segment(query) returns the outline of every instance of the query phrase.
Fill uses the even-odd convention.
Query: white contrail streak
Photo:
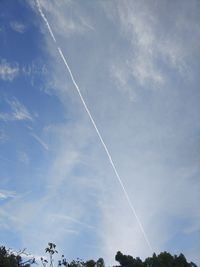
[[[74,85],[77,91],[83,105],[93,125],[102,145],[108,157],[110,163],[116,176],[129,205],[134,215],[143,235],[146,242],[151,251],[152,253],[153,251],[152,247],[148,239],[143,226],[139,218],[133,205],[127,192],[120,176],[117,170],[113,161],[110,153],[100,133],[92,116],[90,112],[78,86],[71,71],[71,70],[63,53],[59,46],[58,47],[57,42],[50,25],[40,6],[39,0],[36,0],[37,7],[40,14],[45,23],[52,38],[55,43],[60,56],[64,63],[71,78],[72,82]]]

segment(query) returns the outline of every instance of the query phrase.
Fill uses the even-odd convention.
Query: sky
[[[168,251],[173,254],[183,253],[189,260],[200,264],[199,252],[200,246],[200,213],[199,209],[200,195],[200,109],[199,105],[200,61],[200,19],[199,14],[200,2],[196,0],[161,1],[157,0],[101,0],[58,0],[40,0],[41,9],[47,19],[56,40],[55,44],[34,0],[1,0],[0,5],[0,236],[0,244],[17,250],[25,247],[33,255],[42,255],[48,242],[56,243],[59,251],[70,260],[77,258],[87,259],[103,257],[107,265],[115,263],[114,258],[117,251],[144,259],[152,254],[139,224],[129,204],[100,139],[87,113],[69,73],[58,50],[60,48],[90,113],[101,136],[152,248],[154,252]]]

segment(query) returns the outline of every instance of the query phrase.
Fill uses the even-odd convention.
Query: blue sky
[[[199,51],[200,33],[199,2],[194,0],[158,1],[86,1],[54,1],[40,0],[41,7],[48,20],[57,41],[57,45],[61,48],[88,107],[104,140],[154,251],[158,252],[166,250],[174,254],[182,252],[190,259],[199,264],[200,232],[200,214],[199,210],[200,194],[199,166],[200,138],[199,78],[200,56]],[[2,244],[16,249],[25,247],[35,255],[41,255],[48,241],[55,242],[60,250],[69,259],[80,257],[84,259],[103,257],[108,265],[113,263],[115,254],[118,250],[134,256],[146,257],[151,254],[136,220],[133,215],[102,145],[86,112],[63,62],[43,20],[40,15],[34,1],[11,1],[2,0],[0,4],[0,185],[0,235]]]

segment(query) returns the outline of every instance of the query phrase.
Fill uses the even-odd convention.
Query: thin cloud
[[[127,1],[116,1],[116,5],[112,6],[112,10],[105,8],[108,17],[114,21],[119,23],[119,27],[122,36],[128,40],[130,45],[129,58],[118,64],[119,69],[123,69],[127,74],[127,85],[131,76],[142,86],[149,85],[153,88],[156,87],[160,87],[165,84],[168,79],[166,72],[163,67],[166,67],[185,77],[190,74],[190,67],[187,62],[189,56],[191,56],[193,50],[198,50],[197,45],[200,33],[199,29],[196,26],[195,20],[189,19],[186,24],[183,18],[187,16],[181,8],[178,16],[171,11],[170,6],[164,2],[154,5],[151,0],[147,2]],[[185,32],[192,36],[192,42],[188,42],[189,38],[182,33]],[[169,10],[170,16],[166,18],[164,9]],[[182,8],[185,4],[187,9],[187,5],[183,0],[182,4],[177,4]],[[166,29],[166,25],[173,23],[173,26],[169,26]],[[194,8],[193,4],[191,4],[190,9]],[[116,74],[111,75],[117,78]]]
[[[27,28],[23,23],[16,21],[12,21],[11,23],[10,21],[10,26],[12,30],[21,34],[25,33],[25,32]]]
[[[84,34],[89,31],[94,31],[95,29],[92,24],[92,23],[88,17],[84,15],[83,14],[82,10],[80,10],[80,6],[78,5],[74,2],[73,1],[63,2],[54,1],[50,2],[45,1],[41,1],[42,10],[43,9],[47,12],[51,18],[50,19],[54,21],[57,25],[56,29],[56,33],[62,36],[64,32],[67,36],[74,34]],[[76,8],[76,12],[72,14],[71,10],[72,10]],[[68,16],[65,14],[69,14]]]
[[[7,190],[1,190],[0,188],[0,201],[1,199],[4,200],[10,198],[14,198],[16,196],[16,192]]]
[[[76,118],[65,125],[64,130],[56,125],[54,131],[49,133],[52,138],[51,148],[54,155],[54,162],[47,169],[45,164],[41,182],[46,182],[47,190],[42,191],[46,198],[46,203],[43,198],[38,197],[31,202],[23,200],[21,204],[13,202],[9,207],[11,215],[14,212],[18,218],[23,218],[26,228],[20,222],[18,227],[22,230],[22,242],[30,244],[37,249],[39,245],[47,240],[55,240],[56,244],[63,242],[66,250],[69,243],[69,251],[71,251],[75,243],[76,235],[69,235],[66,241],[64,229],[81,228],[77,223],[69,218],[56,220],[52,222],[49,214],[53,213],[68,214],[74,218],[88,222],[97,226],[100,230],[101,235],[95,239],[95,245],[101,243],[97,253],[109,260],[114,257],[114,253],[119,249],[125,253],[135,253],[135,256],[147,256],[146,248],[137,227],[133,229],[133,221],[129,210],[114,181],[110,168],[102,156],[98,145],[94,145],[93,132],[88,125],[84,115],[79,113],[79,105],[73,102],[73,107],[70,106],[71,86],[66,86],[66,82],[63,78],[62,68],[52,60],[52,65],[55,70],[51,78],[55,75],[61,86],[54,86],[54,90],[68,111],[76,110]],[[179,216],[180,207],[184,207],[184,216],[191,218],[193,205],[196,213],[195,203],[199,203],[197,194],[200,190],[191,187],[191,175],[188,175],[188,183],[182,184],[182,175],[173,175],[174,169],[167,169],[170,160],[175,153],[170,152],[173,147],[177,147],[177,142],[171,142],[171,134],[168,142],[167,132],[176,132],[179,125],[174,121],[177,125],[176,129],[171,127],[166,116],[164,102],[162,108],[157,107],[158,102],[162,104],[163,98],[155,103],[157,116],[153,113],[154,107],[150,98],[151,108],[147,108],[138,95],[139,105],[128,106],[125,100],[113,93],[116,88],[109,88],[105,94],[105,97],[102,102],[99,93],[97,102],[96,93],[100,91],[104,97],[104,83],[96,85],[96,75],[92,76],[86,59],[85,69],[90,73],[89,78],[83,74],[85,80],[97,86],[86,87],[87,102],[94,110],[101,128],[106,125],[103,131],[110,148],[114,153],[116,162],[120,165],[120,172],[126,179],[126,183],[131,196],[136,201],[137,209],[140,213],[155,248],[167,249],[170,241],[176,235],[176,229],[182,231],[181,225],[173,224],[173,229],[168,230],[170,221],[174,222],[172,217]],[[132,69],[121,54],[122,49],[118,51],[122,66],[126,62],[126,68],[117,74],[124,85],[133,76]],[[96,237],[94,232],[83,227],[87,232],[87,236],[81,233],[76,241],[76,248],[83,253],[81,249],[91,237]],[[104,69],[101,60],[103,56],[95,50],[96,62]],[[68,46],[73,45],[63,32],[62,48],[68,39]],[[167,113],[172,118],[174,113],[170,113],[174,106],[170,104]],[[82,186],[85,175],[88,179],[88,187]],[[180,121],[187,121],[186,117],[179,115]],[[187,132],[189,127],[180,129],[182,133]],[[182,110],[178,102],[175,110]],[[93,181],[98,188],[90,188]],[[187,102],[180,94],[180,98],[183,103]],[[75,130],[74,121],[78,121],[78,126]],[[180,161],[175,162],[177,168],[181,165]],[[145,84],[149,78],[152,84],[154,82],[150,77],[145,79]],[[158,122],[160,122],[162,131],[159,132]],[[140,65],[141,76],[145,74]],[[173,247],[180,248],[174,241]],[[111,102],[108,94],[113,94]],[[105,112],[105,107],[109,108],[109,113]],[[91,198],[91,193],[96,193],[95,197]],[[185,204],[177,204],[178,199]],[[153,123],[151,120],[151,116],[156,118]],[[53,26],[59,27],[59,21]],[[54,60],[54,51],[50,53]],[[81,72],[75,69],[81,78]],[[175,184],[176,180],[180,180],[180,184]],[[95,249],[90,249],[91,253],[95,253]],[[135,86],[135,79],[130,90]],[[47,43],[49,51],[52,46]],[[94,99],[90,98],[93,91]],[[12,229],[17,229],[14,223]],[[188,196],[183,200],[182,195]],[[105,61],[108,65],[108,56]],[[53,18],[49,12],[48,17]],[[181,162],[182,155],[178,158]],[[109,43],[105,42],[109,49]],[[87,58],[84,52],[82,56]],[[163,190],[168,187],[171,190]],[[180,187],[184,189],[179,192]],[[83,52],[85,48],[83,43]]]
[[[49,148],[47,144],[37,135],[33,133],[31,133],[31,135],[35,140],[39,142],[39,143],[45,150],[49,150]]]
[[[0,143],[2,143],[6,142],[9,138],[7,134],[2,130],[0,130]]]
[[[79,231],[72,229],[65,229],[64,227],[63,231],[68,234],[78,235],[79,233]]]
[[[11,81],[16,78],[19,74],[19,68],[18,64],[12,64],[8,62],[5,60],[1,60],[0,65],[0,79],[4,80],[5,81]]]
[[[7,100],[7,102],[9,105],[11,109],[11,112],[7,113],[1,112],[0,115],[0,120],[7,121],[21,121],[28,120],[32,121],[33,119],[33,118],[25,106],[19,102],[16,98],[11,99],[13,100]]]
[[[5,59],[1,59],[0,62],[0,80],[12,82],[15,79],[20,75],[21,76],[29,76],[33,80],[35,76],[43,76],[47,75],[48,71],[47,66],[39,61],[33,61],[28,64],[21,64],[14,62],[9,62],[9,61]]]
[[[81,221],[77,219],[67,215],[59,214],[52,214],[53,217],[58,219],[65,220],[70,221],[68,222],[72,221],[71,222],[82,226],[87,228],[94,229],[96,228],[94,226]]]

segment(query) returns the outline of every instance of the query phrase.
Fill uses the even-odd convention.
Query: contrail
[[[101,135],[93,118],[90,112],[78,86],[75,80],[71,70],[64,55],[62,51],[58,45],[55,37],[50,25],[45,15],[42,10],[40,5],[39,0],[36,0],[36,4],[39,12],[46,25],[51,36],[56,45],[58,51],[60,56],[64,63],[71,78],[72,82],[74,85],[77,91],[83,105],[91,121],[103,147],[108,157],[110,163],[121,187],[127,201],[134,215],[142,233],[145,240],[152,253],[154,251],[153,250],[143,226],[139,218],[133,205],[127,192],[120,176],[117,170],[113,161],[110,153]]]

